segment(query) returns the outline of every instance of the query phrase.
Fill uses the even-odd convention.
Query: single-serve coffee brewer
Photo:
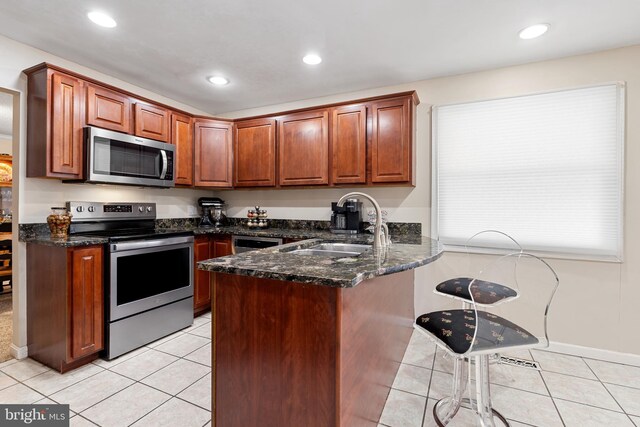
[[[202,197],[198,199],[198,203],[202,210],[202,217],[198,226],[207,227],[207,226],[216,227],[226,225],[226,216],[224,211],[225,203],[222,199],[215,197]]]
[[[350,234],[355,234],[362,231],[362,203],[356,198],[351,199],[347,199],[342,207],[338,207],[336,202],[331,203],[332,214],[331,217],[331,230],[333,233]]]

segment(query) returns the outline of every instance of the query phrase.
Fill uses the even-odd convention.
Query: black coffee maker
[[[362,231],[362,203],[356,198],[351,199],[347,199],[342,207],[338,207],[336,202],[332,202],[331,207],[332,211],[331,220],[331,230],[333,233],[348,234],[356,234]]]
[[[205,227],[217,227],[226,225],[226,216],[224,212],[225,203],[222,199],[214,197],[202,197],[198,199],[198,203],[202,210],[202,217],[198,226]]]

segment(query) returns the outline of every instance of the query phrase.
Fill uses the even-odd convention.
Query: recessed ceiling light
[[[323,59],[319,56],[315,54],[309,54],[303,57],[303,62],[310,65],[316,65],[321,63]]]
[[[223,86],[228,84],[229,82],[229,80],[224,77],[220,76],[213,76],[208,78],[208,81],[213,84],[219,86]]]
[[[547,32],[549,28],[549,24],[536,24],[525,28],[519,32],[519,37],[522,39],[531,39],[536,38],[542,35]]]
[[[116,27],[117,25],[116,21],[108,15],[104,13],[96,11],[87,13],[88,18],[94,23],[103,27],[110,28]]]

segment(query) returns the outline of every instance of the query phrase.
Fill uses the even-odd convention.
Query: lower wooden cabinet
[[[27,328],[28,350],[30,357],[60,372],[65,372],[87,363],[96,358],[104,345],[104,332],[103,246],[94,246],[67,248],[28,243],[27,248]]]
[[[199,236],[195,238],[194,245],[195,274],[194,275],[194,315],[197,316],[209,311],[211,307],[211,292],[215,278],[215,273],[211,273],[197,269],[197,262],[232,254],[232,249],[231,236]]]

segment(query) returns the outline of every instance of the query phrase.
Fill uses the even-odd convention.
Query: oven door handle
[[[165,150],[160,150],[160,151],[162,158],[162,162],[163,164],[161,173],[159,179],[165,179],[168,167],[168,160],[167,155]]]
[[[112,243],[110,246],[110,251],[113,252],[130,251],[128,250],[144,249],[178,244],[193,243],[195,237],[191,236],[182,236],[180,237],[176,237],[156,239],[146,240],[141,240],[117,243]]]

